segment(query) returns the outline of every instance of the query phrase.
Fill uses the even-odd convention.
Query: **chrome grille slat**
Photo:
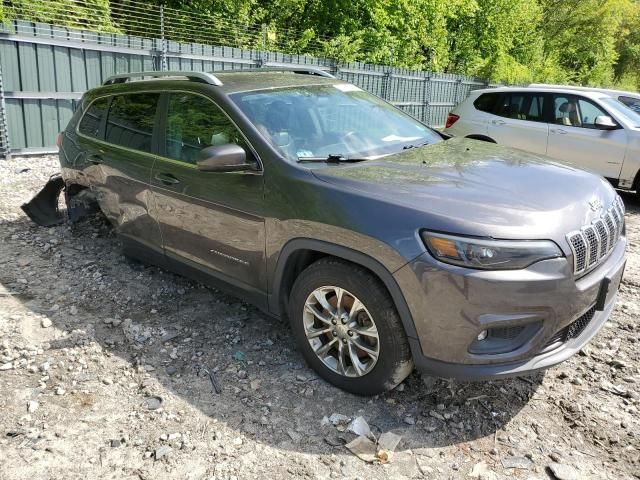
[[[588,227],[583,227],[582,231],[583,235],[586,240],[588,248],[587,249],[587,258],[586,263],[589,268],[599,261],[599,244],[595,229],[593,226],[586,226]]]
[[[600,246],[599,251],[598,260],[605,256],[608,250],[608,232],[605,224],[601,219],[597,219],[594,223],[594,225],[598,234],[600,242]]]
[[[574,274],[578,275],[594,268],[613,250],[623,232],[624,224],[624,205],[620,197],[616,195],[616,198],[609,208],[605,211],[589,225],[585,225],[578,231],[569,232],[566,237],[573,254],[573,262]]]
[[[609,248],[610,250],[613,246],[615,242],[615,237],[617,228],[614,222],[610,213],[606,212],[604,216],[604,220],[608,228],[609,232]]]
[[[617,202],[615,202],[613,207],[613,211],[614,211],[618,221],[618,236],[622,234],[622,231],[624,223],[624,215],[619,206]]]
[[[584,238],[581,232],[575,232],[571,234],[568,239],[572,249],[574,256],[574,272],[579,273],[583,272],[586,268],[586,258],[587,252],[586,243]]]

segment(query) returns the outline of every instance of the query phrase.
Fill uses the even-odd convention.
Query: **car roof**
[[[102,93],[132,92],[146,88],[159,89],[166,87],[170,89],[203,86],[219,90],[227,94],[248,91],[254,91],[281,88],[317,85],[331,85],[347,83],[319,71],[292,70],[288,69],[278,70],[266,68],[262,70],[233,70],[209,73],[203,72],[137,72],[129,74],[122,74],[111,77],[101,86],[91,90],[91,95]],[[166,76],[150,77],[157,74]]]
[[[560,93],[579,94],[588,98],[595,99],[611,97],[611,94],[600,91],[589,90],[573,89],[569,86],[565,87],[560,86],[556,87],[499,87],[475,90],[471,93],[477,94],[490,93],[516,92],[531,93]]]
[[[561,85],[543,84],[530,84],[529,87],[538,88],[542,87],[555,88],[566,88],[574,90],[585,91],[591,91],[604,93],[613,96],[628,96],[634,98],[640,99],[640,93],[631,91],[593,87],[575,86],[568,85],[566,86]]]
[[[253,71],[249,72],[216,72],[215,76],[221,80],[223,84],[220,88],[227,93],[233,93],[277,88],[292,87],[315,85],[331,85],[339,83],[347,83],[335,78],[323,77],[316,75],[302,74],[298,74],[294,72],[272,72],[274,71],[257,72]]]

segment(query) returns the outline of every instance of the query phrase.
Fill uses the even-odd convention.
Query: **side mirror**
[[[595,127],[602,130],[610,130],[617,129],[618,126],[613,119],[609,116],[602,115],[596,117],[594,123]]]
[[[244,149],[236,144],[225,144],[223,145],[216,145],[207,147],[201,150],[197,164],[198,170],[208,172],[225,172],[255,170],[255,165],[251,163],[246,163],[246,153]]]

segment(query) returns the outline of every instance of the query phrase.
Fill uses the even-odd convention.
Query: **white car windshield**
[[[616,114],[622,117],[629,123],[636,128],[640,128],[640,114],[630,108],[618,100],[610,97],[600,99],[602,102],[604,104]]]
[[[348,160],[372,158],[398,152],[403,149],[441,142],[443,138],[433,130],[391,105],[351,84],[334,84],[330,85],[316,85],[234,93],[231,98],[265,137],[285,156],[294,161],[332,158]]]

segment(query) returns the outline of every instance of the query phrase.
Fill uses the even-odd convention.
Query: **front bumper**
[[[520,271],[479,271],[451,266],[439,262],[426,253],[396,272],[395,277],[405,296],[416,328],[417,338],[410,338],[415,365],[420,371],[445,378],[476,379],[515,376],[550,367],[567,359],[576,353],[601,329],[613,310],[616,299],[617,283],[624,267],[626,238],[622,237],[604,263],[588,274],[576,280],[566,258],[542,261]],[[511,349],[504,349],[496,353],[479,352],[473,348],[479,333],[487,330],[517,328],[534,325],[523,333],[526,337]],[[585,323],[575,335],[560,336],[563,332],[582,322]],[[614,279],[610,293],[602,298],[602,284]]]

